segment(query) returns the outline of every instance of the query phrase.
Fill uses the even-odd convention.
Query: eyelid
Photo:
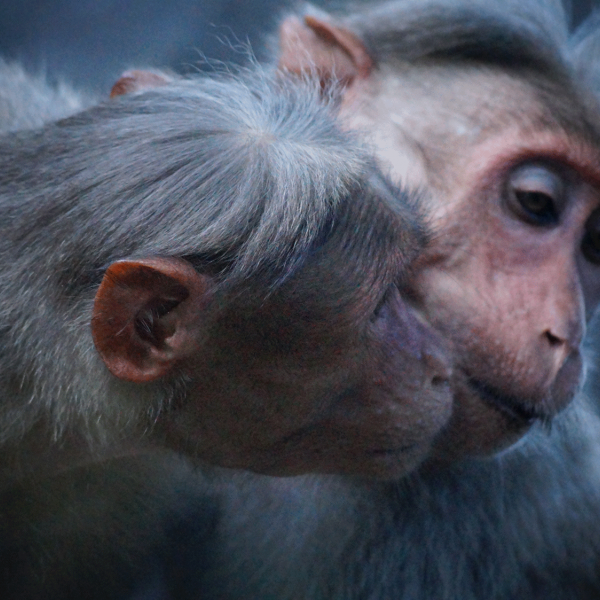
[[[565,195],[565,182],[563,177],[562,177],[552,169],[543,165],[533,164],[518,167],[511,175],[509,179],[509,184],[524,191],[537,192],[544,193],[558,201]]]
[[[508,176],[504,195],[504,200],[511,213],[521,220],[534,226],[552,226],[558,223],[560,216],[564,210],[567,202],[567,184],[566,177],[557,170],[548,165],[537,163],[526,163],[515,168]],[[538,194],[548,198],[549,210],[537,212],[528,210],[521,198],[527,194]]]

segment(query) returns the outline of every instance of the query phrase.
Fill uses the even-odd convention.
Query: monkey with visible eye
[[[374,474],[390,476],[390,482],[317,475],[287,479],[218,472],[211,500],[218,509],[211,522],[215,530],[201,540],[202,557],[184,572],[169,567],[168,552],[163,566],[180,584],[174,597],[263,598],[597,598],[599,590],[596,521],[598,506],[598,420],[580,395],[569,407],[581,384],[580,340],[599,297],[596,260],[598,164],[597,100],[586,86],[580,50],[568,42],[564,17],[554,3],[531,0],[517,3],[471,2],[396,2],[372,5],[353,15],[334,17],[314,12],[283,24],[281,67],[289,72],[318,72],[326,95],[332,79],[342,80],[341,115],[345,127],[361,129],[396,182],[428,189],[422,200],[434,232],[429,245],[411,266],[412,275],[400,284],[382,285],[371,316],[387,315],[400,287],[423,326],[434,328],[447,346],[443,362],[451,364],[451,402],[446,395],[439,420],[432,428],[433,450],[420,465],[413,462],[395,476],[391,472],[401,453],[390,444],[361,445],[362,431],[355,436],[360,455],[387,467]],[[357,240],[367,231],[357,226]]]

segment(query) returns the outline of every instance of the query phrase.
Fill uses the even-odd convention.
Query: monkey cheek
[[[325,417],[291,432],[284,437],[259,450],[250,469],[274,475],[296,475],[309,472],[336,473],[388,480],[397,479],[413,471],[428,457],[434,440],[450,417],[452,396],[448,385],[414,386],[412,381],[405,384],[395,379],[383,381],[376,379],[350,388],[339,394],[332,402]]]
[[[328,420],[322,427],[323,436],[320,440],[329,439],[329,450],[322,455],[329,461],[320,470],[324,472],[339,472],[382,479],[398,479],[416,469],[429,455],[434,441],[449,420],[452,409],[452,395],[449,385],[428,384],[415,387],[412,381],[405,382],[394,378],[384,382],[377,380],[347,396],[338,402]]]

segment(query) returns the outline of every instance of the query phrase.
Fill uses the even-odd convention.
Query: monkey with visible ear
[[[4,468],[12,478],[15,460],[24,467],[55,460],[60,447],[61,468],[89,459],[87,453],[118,455],[150,446],[174,450],[225,465],[287,474],[309,470],[373,472],[380,461],[376,451],[391,448],[406,451],[403,467],[394,460],[393,471],[402,471],[418,462],[449,415],[446,366],[439,338],[415,318],[400,294],[409,265],[419,253],[425,236],[416,212],[405,196],[380,176],[358,144],[340,132],[311,87],[269,80],[256,72],[257,84],[207,79],[179,82],[138,95],[127,95],[37,131],[5,136],[0,147],[0,199],[7,230],[0,245],[5,259],[2,342]]]
[[[424,203],[433,228],[433,240],[414,266],[415,277],[409,282],[413,309],[448,342],[452,359],[453,414],[437,438],[428,461],[406,478],[388,483],[315,476],[283,480],[245,475],[233,480],[224,500],[230,507],[221,520],[214,571],[206,576],[202,598],[308,598],[431,599],[596,598],[600,596],[600,539],[597,522],[600,506],[600,421],[580,391],[583,379],[582,340],[600,297],[600,111],[587,72],[598,66],[595,39],[571,37],[560,4],[549,1],[397,1],[369,4],[346,15],[332,16],[313,11],[283,22],[279,68],[289,73],[317,72],[325,89],[337,78],[342,84],[340,117],[346,128],[357,128],[368,136],[382,165],[395,181],[431,189]]]
[[[201,478],[192,483],[187,465],[173,458],[173,451],[196,460],[278,474],[340,472],[386,477],[403,475],[421,463],[450,414],[449,369],[442,339],[416,316],[401,292],[427,239],[415,200],[388,182],[353,135],[342,133],[335,123],[335,105],[324,103],[315,83],[291,83],[253,71],[244,79],[220,78],[151,82],[135,71],[113,100],[40,129],[0,137],[0,191],[2,272],[0,342],[0,471],[0,590],[3,598],[123,597],[148,575],[156,561],[165,566],[173,536],[181,539],[181,514],[194,509],[199,515],[192,538],[204,540],[214,523],[215,505]],[[158,580],[172,596],[181,582],[171,583],[179,564]]]

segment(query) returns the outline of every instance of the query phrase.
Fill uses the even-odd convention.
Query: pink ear
[[[279,69],[299,74],[316,70],[324,83],[334,79],[339,80],[347,84],[358,78],[367,78],[373,69],[373,62],[361,41],[350,31],[313,16],[306,16],[303,21],[296,17],[290,17],[283,22],[280,28],[280,50]]]
[[[136,92],[152,88],[164,86],[171,82],[172,78],[162,73],[144,70],[132,70],[124,72],[113,86],[110,93],[111,98]]]
[[[135,382],[145,382],[169,375],[173,367],[198,350],[198,341],[208,298],[209,278],[201,275],[185,260],[170,258],[153,258],[144,260],[114,262],[108,269],[96,294],[91,324],[94,344],[111,373],[124,380]]]

